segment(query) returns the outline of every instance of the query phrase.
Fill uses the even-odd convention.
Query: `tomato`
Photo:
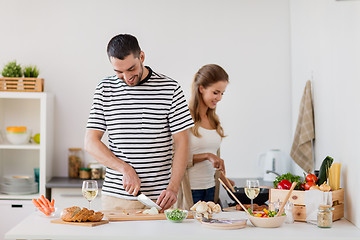
[[[317,177],[313,174],[308,174],[306,177],[306,182],[312,182],[316,183],[317,181]]]
[[[305,185],[305,190],[309,190],[312,186],[316,186],[317,185],[313,182],[307,182]]]
[[[280,181],[277,187],[277,189],[283,189],[288,190],[290,189],[292,184],[291,183],[291,182],[285,179],[281,180],[283,181]]]
[[[305,185],[306,184],[302,183],[300,185],[300,190],[305,190]]]

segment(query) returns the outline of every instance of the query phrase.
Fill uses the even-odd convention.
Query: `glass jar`
[[[91,179],[95,179],[96,180],[101,179],[102,173],[102,166],[99,164],[92,164],[90,168],[91,168]]]
[[[91,169],[89,168],[80,168],[80,172],[79,175],[80,179],[90,179],[91,177]]]
[[[82,153],[82,149],[80,148],[69,148],[68,151],[68,174],[70,178],[79,178],[79,174],[82,163],[82,158],[83,160]]]
[[[332,226],[332,217],[333,213],[332,212],[333,208],[331,206],[327,205],[320,205],[318,209],[317,218],[317,226],[320,228],[331,228]]]

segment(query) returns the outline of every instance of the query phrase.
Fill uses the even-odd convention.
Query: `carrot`
[[[50,215],[51,211],[50,210],[47,206],[45,202],[40,198],[38,200],[39,204],[40,202],[41,207],[46,213],[44,214],[49,215]]]
[[[43,201],[44,204],[45,202],[45,206],[49,208],[50,207],[50,203],[49,200],[44,197],[44,195],[41,195],[40,199]]]
[[[53,199],[52,198],[51,205],[53,208],[54,206],[55,200]]]
[[[36,199],[32,199],[32,201],[36,208],[37,207],[41,207],[41,206]]]
[[[39,210],[44,213],[44,214],[48,216],[49,215],[51,214],[49,213],[45,210],[43,209],[45,208],[39,207]]]

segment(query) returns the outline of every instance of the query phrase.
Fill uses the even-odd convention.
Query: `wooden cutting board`
[[[102,220],[98,222],[68,222],[64,221],[61,219],[54,219],[56,220],[52,220],[51,223],[66,224],[70,225],[74,225],[83,226],[92,227],[105,224],[109,223],[109,220]]]
[[[166,220],[166,217],[164,213],[155,214],[155,215],[146,214],[142,213],[145,209],[135,209],[131,210],[124,210],[106,211],[102,211],[108,220],[113,221],[133,221],[152,220]],[[188,214],[188,215],[187,219],[191,219],[193,218],[192,214]]]

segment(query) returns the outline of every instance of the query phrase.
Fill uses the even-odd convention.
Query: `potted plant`
[[[23,73],[24,77],[33,78],[37,78],[39,74],[39,70],[36,65],[28,65],[23,68]]]
[[[14,60],[5,65],[1,73],[3,77],[0,80],[0,91],[11,91],[34,92],[43,92],[44,79],[37,78],[39,74],[39,70],[36,65],[28,65],[22,69],[20,65],[16,63],[16,60]]]
[[[23,75],[22,70],[20,64],[17,64],[15,59],[14,61],[10,62],[4,66],[4,67],[1,74],[2,74],[3,77],[22,77]]]

